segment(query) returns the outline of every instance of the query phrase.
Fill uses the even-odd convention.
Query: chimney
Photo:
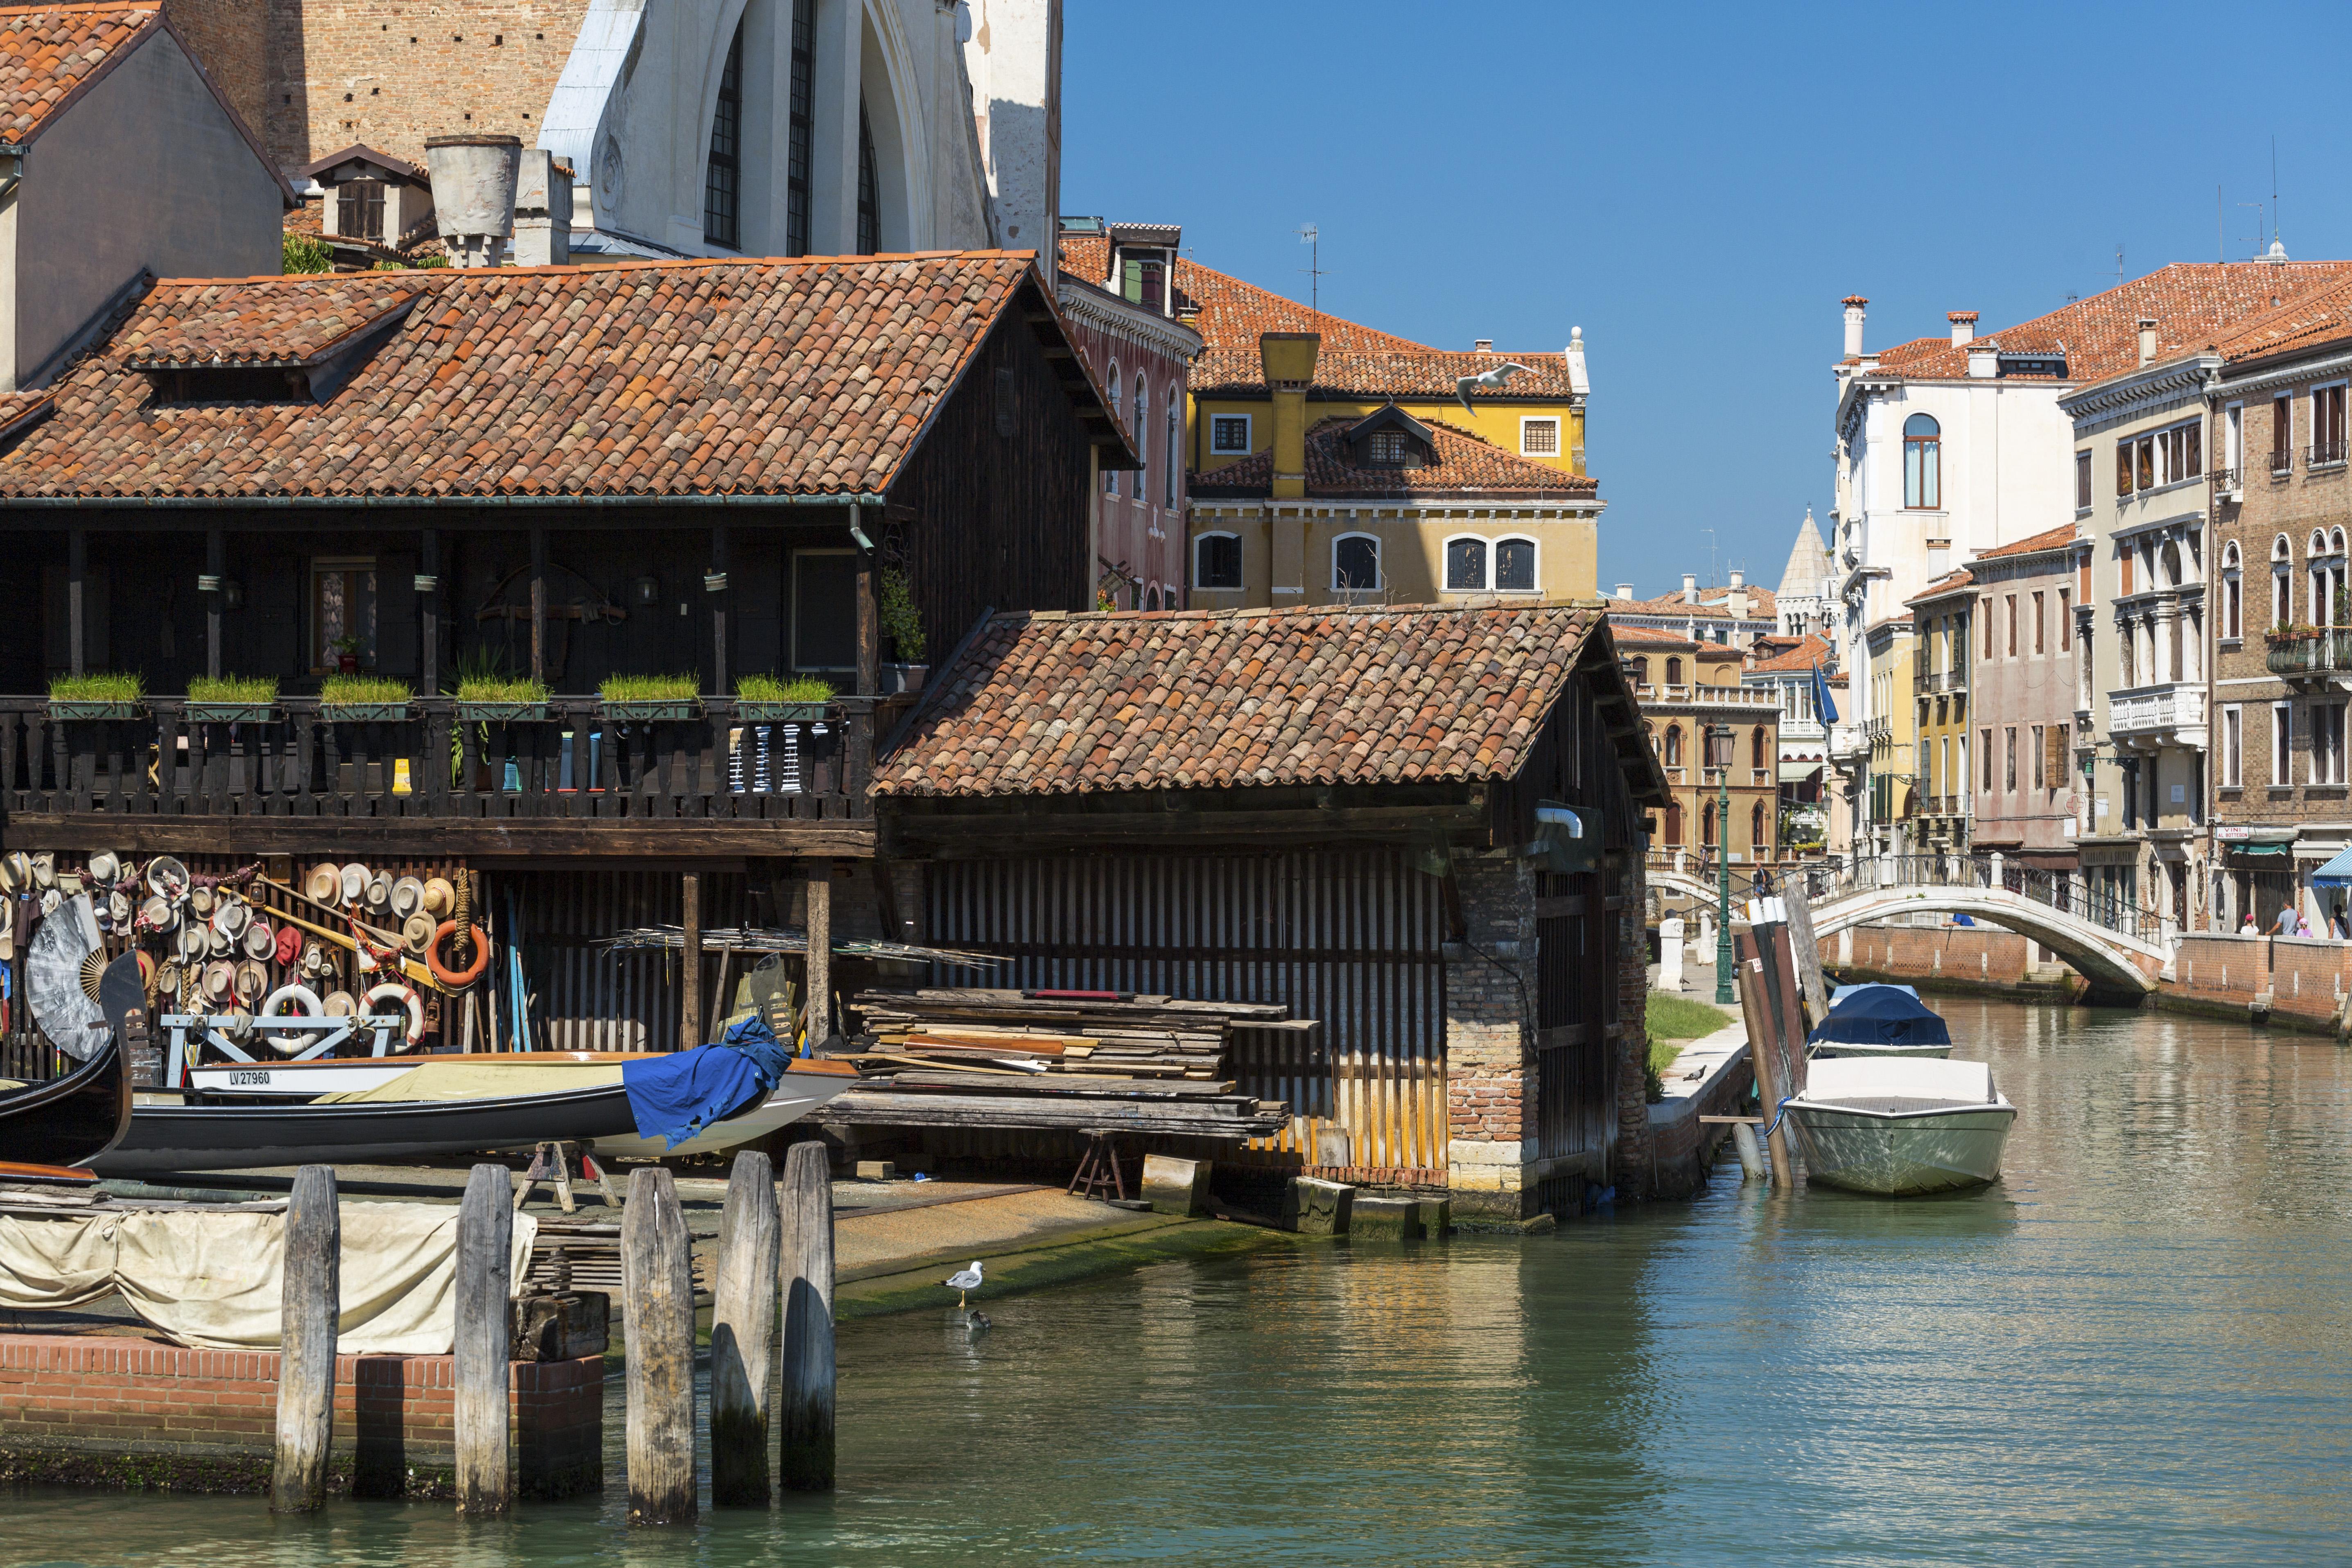
[[[1682,601],[1686,604],[1696,604],[1699,599],[1696,574],[1693,573],[1685,573],[1683,577]]]
[[[1863,353],[1866,298],[1855,294],[1843,300],[1844,328],[1844,357],[1848,359],[1859,358]]]
[[[1744,587],[1744,569],[1732,569],[1728,574],[1728,584],[1729,587],[1736,590]]]
[[[1482,338],[1474,341],[1474,352],[1484,353],[1491,353],[1494,349],[1494,340],[1487,338]]]
[[[1615,585],[1614,596],[1621,601],[1632,601],[1633,597],[1633,584],[1622,583]]]
[[[980,7],[959,2],[951,8],[971,101],[971,121],[986,174],[988,218],[992,242],[998,249],[1040,252],[1050,278],[1059,210],[1062,140],[1061,63],[1064,19],[1062,0],[999,0]],[[623,12],[643,10],[643,5],[627,5]]]
[[[1319,345],[1318,333],[1262,333],[1260,342],[1262,367],[1271,397],[1273,426],[1273,465],[1272,495],[1275,499],[1297,499],[1304,496],[1305,397],[1313,379]]]
[[[1972,310],[1948,312],[1948,321],[1950,325],[1950,340],[1955,346],[1965,346],[1972,340],[1979,313]]]
[[[545,149],[532,148],[522,151],[516,191],[512,259],[519,266],[570,265],[569,239],[573,211],[570,171]]]
[[[521,146],[519,137],[500,134],[467,134],[428,138],[425,146],[438,229],[454,267],[497,266],[503,241],[513,233]]]
[[[2137,323],[2138,362],[2141,366],[2154,363],[2158,353],[2157,321],[2150,318],[2140,318]]]

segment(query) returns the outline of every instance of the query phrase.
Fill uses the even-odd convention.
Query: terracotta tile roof
[[[57,110],[97,81],[145,32],[161,25],[162,0],[134,0],[126,4],[72,5],[0,9],[0,142],[22,145],[36,137]]]
[[[1480,394],[1481,398],[1506,396],[1565,399],[1571,392],[1564,352],[1460,353],[1444,351],[1317,310],[1266,289],[1179,257],[1172,280],[1179,310],[1198,310],[1192,323],[1205,340],[1205,351],[1192,367],[1189,385],[1193,394],[1264,390],[1258,340],[1265,332],[1315,332],[1321,336],[1314,387],[1326,393],[1353,396],[1454,397],[1459,377],[1479,374],[1510,360],[1528,366],[1528,373],[1512,376],[1504,394]],[[1062,266],[1091,282],[1105,279],[1109,256],[1108,236],[1064,236],[1061,240]]]
[[[826,494],[884,490],[991,328],[1018,296],[1053,309],[1026,253],[973,252],[901,257],[665,262],[582,268],[463,269],[157,282],[122,326],[58,384],[58,415],[0,459],[0,496],[100,499],[117,497]],[[142,374],[132,362],[311,355],[403,304],[411,308],[325,400],[253,401],[249,388],[205,401],[200,374]],[[195,384],[182,402],[163,395],[183,374]]]
[[[2064,356],[2067,380],[2080,384],[2098,381],[2138,366],[2137,321],[2149,317],[2158,321],[2159,360],[2208,344],[2299,298],[2352,280],[2352,261],[2249,262],[2175,264],[2016,326],[1978,336],[1970,345],[1955,345],[1948,336],[1919,339],[1885,350],[1870,376],[1927,379],[1965,379],[1969,349],[1997,348],[2006,354]]]
[[[2226,363],[2232,363],[2336,343],[2352,337],[2352,283],[2294,299],[2223,339],[2217,346]]]
[[[2076,525],[2070,522],[2061,526],[2014,542],[1977,552],[1976,559],[1982,560],[2016,556],[2059,549],[2076,542]]]
[[[1695,647],[1698,646],[1695,639],[1665,628],[1623,624],[1612,618],[1611,623],[1612,637],[1617,643],[1664,644],[1685,647]]]
[[[1790,648],[1768,658],[1752,661],[1746,668],[1748,673],[1764,673],[1795,671],[1809,671],[1818,665],[1825,669],[1834,668],[1836,661],[1834,647],[1818,634],[1809,634]]]
[[[1308,495],[1458,497],[1475,494],[1556,496],[1562,500],[1597,496],[1597,479],[1525,459],[1472,433],[1435,420],[1420,421],[1432,434],[1435,462],[1417,469],[1349,464],[1342,437],[1360,421],[1351,416],[1324,419],[1309,429],[1306,440],[1306,487]],[[1271,492],[1273,453],[1270,447],[1192,480],[1188,489],[1194,497],[1265,496]]]
[[[1946,574],[1930,582],[1923,591],[1903,602],[1907,605],[1915,605],[1945,596],[1957,590],[1969,585],[1973,576],[1963,567]]]
[[[429,173],[425,168],[409,160],[359,143],[354,143],[293,171],[298,179],[311,180],[342,163],[355,160],[368,162],[408,179],[421,183],[429,182]]]
[[[1686,603],[1678,592],[1650,600],[1612,601],[1612,612],[1619,615],[1643,615],[1669,617],[1709,619],[1734,619],[1728,602],[1731,593],[1744,591],[1749,598],[1749,620],[1769,620],[1777,618],[1777,596],[1771,590],[1749,584],[1742,590],[1734,590],[1727,586],[1701,588],[1698,604]]]
[[[1264,610],[997,616],[944,676],[940,698],[904,748],[876,770],[877,795],[994,795],[1317,784],[1444,782],[1508,778],[1517,773],[1601,619],[1591,605],[1488,608],[1306,607]]]

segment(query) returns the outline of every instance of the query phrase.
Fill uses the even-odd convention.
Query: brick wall
[[[2347,989],[2352,989],[2352,943],[2310,939],[2270,938],[2273,1018],[2316,1028],[2332,1027]]]
[[[2031,966],[2028,939],[2016,933],[1990,928],[1863,926],[1851,929],[1851,958],[1843,961],[1844,966],[1857,972],[1911,980],[1939,980],[1954,984],[2014,986],[2026,979]]]
[[[1471,952],[1446,965],[1445,1005],[1446,1100],[1449,1142],[1449,1183],[1460,1210],[1520,1216],[1523,1202],[1523,1148],[1532,1141],[1521,984],[1502,964],[1526,976],[1531,1003],[1533,975],[1527,961],[1535,954],[1534,889],[1521,861],[1456,858],[1456,874]],[[1488,963],[1474,950],[1498,956],[1500,963]]]
[[[1622,879],[1618,973],[1620,1039],[1616,1071],[1616,1141],[1614,1168],[1617,1184],[1623,1188],[1636,1175],[1646,1181],[1658,1168],[1646,1094],[1647,1039],[1646,1036],[1647,946],[1643,917],[1647,906],[1645,868],[1639,856],[1628,856],[1629,868]]]
[[[2180,1000],[2251,1011],[2259,994],[2272,988],[2271,938],[2200,932],[2183,936],[2175,953],[2173,981],[2162,984],[2163,994]]]
[[[262,136],[267,116],[269,4],[265,0],[164,0],[165,16],[179,31],[201,66],[257,137]]]
[[[0,1479],[236,1491],[266,1490],[271,1459],[278,1359],[276,1352],[188,1349],[117,1336],[0,1334]],[[450,1495],[454,1435],[453,1357],[371,1355],[337,1358],[331,1485],[361,1495]],[[509,1383],[518,1489],[525,1496],[557,1497],[600,1489],[602,1482],[604,1365],[601,1356],[564,1362],[511,1363]]]

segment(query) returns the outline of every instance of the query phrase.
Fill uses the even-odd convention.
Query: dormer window
[[[337,232],[340,237],[382,241],[384,237],[385,184],[378,179],[352,180],[338,186],[335,193],[337,206]]]
[[[1402,431],[1386,430],[1373,433],[1370,438],[1367,460],[1370,465],[1381,467],[1402,467],[1407,463],[1410,448],[1407,437]]]

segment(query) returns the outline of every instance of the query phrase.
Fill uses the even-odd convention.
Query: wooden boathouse
[[[1597,606],[1533,605],[994,616],[929,689],[903,742],[877,764],[875,785],[885,854],[922,873],[924,939],[1011,958],[1011,985],[1096,988],[1284,1004],[1323,1025],[1319,1036],[1242,1037],[1234,1069],[1244,1092],[1290,1104],[1290,1127],[1241,1152],[1241,1162],[1347,1181],[1450,1190],[1457,1210],[1516,1217],[1574,1209],[1587,1190],[1645,1170],[1642,815],[1665,800],[1664,784]]]
[[[925,670],[992,605],[1072,612],[1092,602],[1091,498],[1102,471],[1138,464],[1028,254],[974,252],[151,281],[52,384],[0,399],[0,848],[54,853],[57,869],[170,854],[200,877],[263,859],[278,874],[345,862],[396,876],[476,878],[477,913],[501,945],[519,936],[533,1045],[659,1047],[699,1037],[719,962],[591,951],[617,926],[800,923],[839,902],[835,935],[896,931],[867,788],[877,742],[916,699]],[[110,705],[52,701],[53,679],[105,672],[142,677],[136,697]],[[622,676],[682,676],[684,695],[631,703],[605,683]],[[364,707],[324,701],[323,683],[353,673],[394,683]],[[824,682],[815,700],[748,696],[749,677]],[[202,681],[258,677],[259,693],[197,700]],[[473,680],[509,683],[499,700],[468,700]]]

